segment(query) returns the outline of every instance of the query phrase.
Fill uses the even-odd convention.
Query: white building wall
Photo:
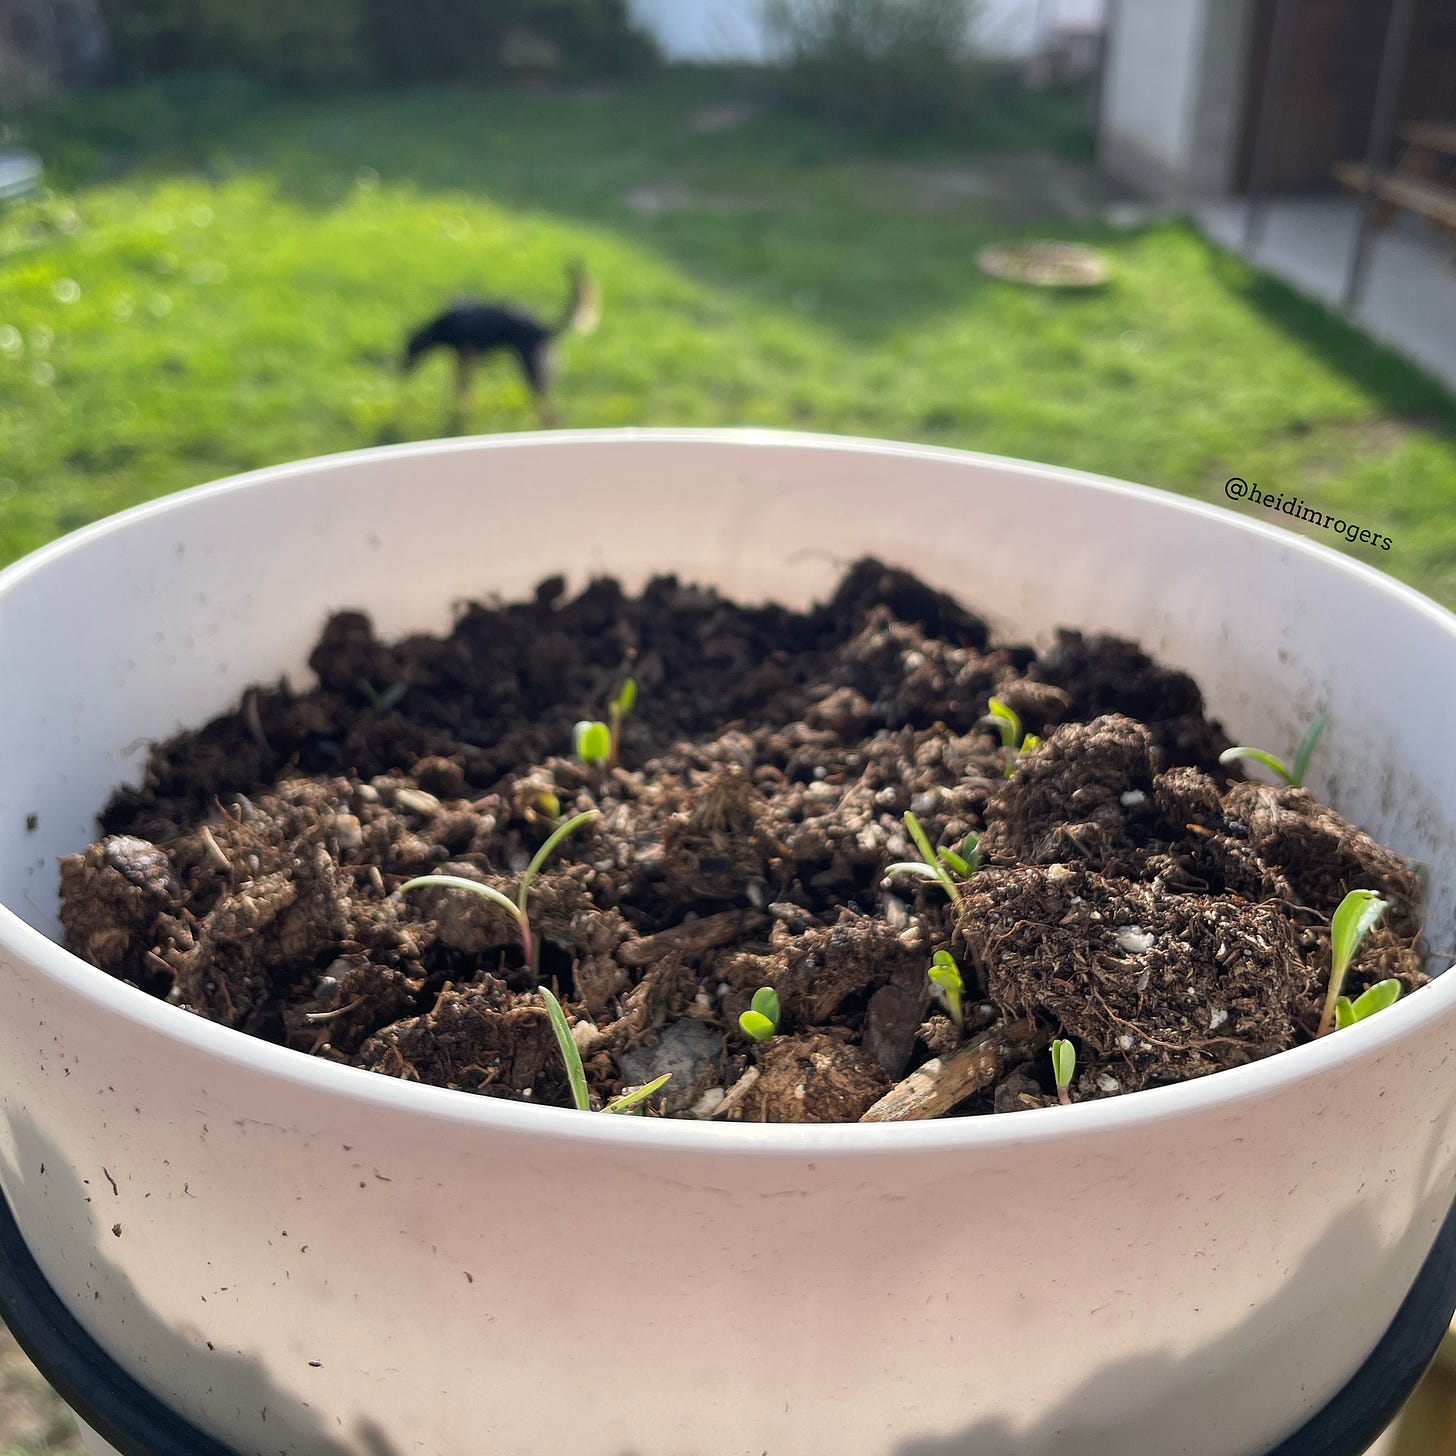
[[[763,0],[631,0],[635,19],[653,33],[669,58],[683,60],[760,62],[768,58],[768,43],[762,22]],[[1056,23],[1100,25],[1106,0],[982,0],[982,10],[972,35],[982,53],[1008,58],[1024,59],[1035,50],[1039,27]]]
[[[1245,90],[1252,0],[1114,0],[1100,115],[1099,161],[1111,173],[1155,195],[1178,198],[1226,193],[1233,183]]]

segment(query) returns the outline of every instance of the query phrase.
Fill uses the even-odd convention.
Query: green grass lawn
[[[986,240],[1048,228],[1008,219],[969,190],[927,189],[922,174],[971,160],[971,143],[892,149],[772,110],[725,132],[694,131],[695,111],[735,95],[731,77],[671,76],[632,88],[557,95],[436,89],[283,101],[240,89],[124,92],[70,103],[21,127],[51,162],[56,195],[0,214],[0,560],[123,505],[226,473],[299,456],[451,432],[445,360],[403,381],[393,367],[404,328],[457,293],[485,291],[555,310],[567,260],[587,259],[606,296],[603,328],[568,345],[559,400],[568,425],[774,425],[927,441],[1077,466],[1212,499],[1236,473],[1392,536],[1395,549],[1347,548],[1456,604],[1456,404],[1416,371],[1174,223],[1131,232],[1055,226],[1107,248],[1115,281],[1093,296],[1054,296],[988,280],[973,255]],[[483,374],[468,430],[530,428],[531,410],[504,363]]]

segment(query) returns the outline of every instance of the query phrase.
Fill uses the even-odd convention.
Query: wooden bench
[[[1398,133],[1406,148],[1393,171],[1373,174],[1363,163],[1336,163],[1332,170],[1339,183],[1359,195],[1375,195],[1381,201],[1374,220],[1376,226],[1386,226],[1400,210],[1413,213],[1456,236],[1456,166],[1456,125],[1431,122],[1404,122]]]
[[[1441,182],[1403,175],[1397,172],[1375,174],[1373,181],[1367,168],[1363,164],[1339,163],[1333,168],[1336,178],[1347,188],[1362,195],[1372,191],[1393,209],[1401,209],[1422,216],[1456,235],[1456,188]],[[1378,223],[1388,219],[1377,218]]]

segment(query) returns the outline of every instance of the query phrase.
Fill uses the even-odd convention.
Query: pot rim
[[[283,1083],[385,1110],[502,1132],[612,1148],[746,1155],[879,1156],[976,1149],[1129,1131],[1154,1123],[1204,1115],[1265,1098],[1309,1077],[1333,1076],[1352,1061],[1375,1055],[1449,1013],[1456,1000],[1456,973],[1444,974],[1366,1022],[1255,1062],[1179,1083],[1098,1100],[1021,1111],[1010,1117],[979,1117],[878,1124],[767,1124],[581,1115],[573,1109],[536,1106],[405,1081],[359,1068],[314,1059],[194,1015],[113,978],[69,952],[0,903],[0,949],[31,963],[63,989],[146,1031]],[[698,444],[842,451],[977,464],[1120,496],[1277,542],[1286,550],[1312,556],[1456,637],[1456,616],[1408,586],[1329,547],[1217,506],[1091,473],[982,453],[856,437],[763,429],[629,428],[458,437],[340,452],[238,474],[145,502],[61,537],[0,570],[0,604],[11,587],[93,540],[208,497],[377,458],[582,445]]]

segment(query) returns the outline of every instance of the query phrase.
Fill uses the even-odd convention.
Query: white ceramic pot
[[[47,548],[0,575],[0,1055],[4,1100],[0,1179],[46,1275],[97,1339],[163,1398],[246,1453],[500,1456],[1061,1456],[1251,1456],[1297,1426],[1351,1375],[1392,1318],[1456,1189],[1456,976],[1331,1039],[1201,1081],[1088,1105],[908,1126],[727,1126],[604,1117],[490,1101],[324,1064],[197,1019],[106,977],[56,945],[57,858],[88,843],[102,801],[141,769],[146,742],[225,709],[253,681],[295,676],[329,610],[366,607],[384,633],[444,628],[457,598],[527,592],[544,573],[612,570],[634,584],[663,567],[742,596],[806,603],[865,551],[913,568],[1026,639],[1063,623],[1124,634],[1200,679],[1213,711],[1245,742],[1287,745],[1318,707],[1332,713],[1312,787],[1431,870],[1434,944],[1451,947],[1456,916],[1456,619],[1379,574],[1258,520],[1067,471],[930,449],[770,434],[646,433],[502,437],[387,449],[268,470],[142,507]]]

